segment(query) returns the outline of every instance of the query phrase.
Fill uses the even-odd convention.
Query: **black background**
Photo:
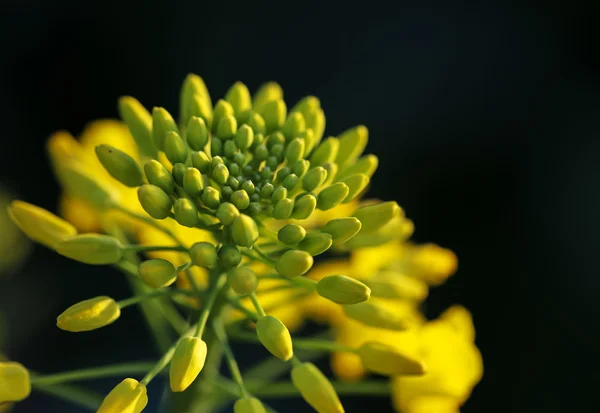
[[[0,180],[23,199],[55,211],[59,191],[47,163],[44,142],[53,131],[64,128],[76,134],[91,120],[116,116],[116,99],[124,93],[135,96],[148,107],[159,105],[176,112],[180,82],[189,71],[203,76],[213,97],[222,96],[233,82],[241,80],[254,90],[264,81],[275,80],[283,86],[288,103],[312,93],[320,98],[327,117],[327,134],[336,134],[350,126],[366,124],[371,132],[368,150],[380,156],[380,166],[368,195],[397,200],[416,224],[416,241],[433,241],[456,251],[460,261],[458,274],[432,293],[427,306],[432,317],[453,303],[462,303],[474,313],[478,344],[484,356],[485,375],[462,412],[566,412],[592,406],[600,328],[597,322],[599,204],[600,62],[597,8],[575,1],[539,5],[501,1],[466,5],[459,1],[417,6],[395,5],[386,10],[375,4],[342,5],[325,2],[278,3],[266,8],[254,1],[243,6],[195,1],[158,4],[154,2],[86,3],[4,1],[1,12],[0,119],[2,138]],[[9,356],[38,371],[49,372],[119,361],[155,358],[138,313],[126,312],[115,327],[80,336],[62,332],[54,327],[55,315],[72,303],[101,293],[121,298],[128,294],[121,276],[107,269],[78,265],[39,247],[19,276],[0,284],[0,307],[10,322]],[[36,393],[14,410],[18,413],[77,412],[76,408]],[[389,411],[389,400],[348,399],[348,411]],[[116,380],[94,382],[95,389],[106,393]],[[303,403],[295,401],[286,411],[307,411]],[[158,388],[151,390],[151,404],[157,400]]]

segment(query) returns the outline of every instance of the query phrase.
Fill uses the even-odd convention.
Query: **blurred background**
[[[428,302],[428,315],[434,317],[451,304],[461,303],[472,311],[486,374],[462,412],[565,412],[591,406],[595,382],[591,379],[600,342],[597,265],[600,197],[600,63],[598,7],[579,1],[546,3],[493,1],[468,7],[456,2],[382,9],[372,5],[373,17],[363,3],[357,8],[320,2],[282,3],[270,7],[252,1],[234,11],[234,4],[196,1],[163,4],[137,1],[100,4],[6,0],[1,11],[0,116],[2,139],[0,179],[5,199],[17,197],[55,211],[59,192],[46,159],[45,140],[58,128],[77,134],[94,118],[116,118],[116,98],[126,94],[135,96],[148,107],[159,105],[176,112],[180,84],[189,71],[203,76],[213,97],[223,96],[231,84],[240,79],[253,91],[264,81],[275,80],[283,86],[289,104],[310,93],[320,98],[327,117],[326,134],[334,135],[353,125],[365,124],[371,132],[367,150],[380,156],[380,166],[368,195],[397,200],[416,225],[415,241],[434,242],[454,250],[459,258],[459,272],[440,288],[434,289]],[[3,341],[7,355],[42,373],[126,360],[156,358],[138,312],[125,312],[125,321],[89,335],[71,335],[55,328],[55,316],[70,304],[100,293],[120,298],[129,294],[123,277],[109,269],[74,263],[38,246],[31,249],[3,223],[0,249],[2,260],[18,262],[18,253],[31,253],[24,264],[0,266],[0,311],[8,328]],[[81,412],[62,402],[36,393],[13,410],[17,413]],[[391,411],[389,399],[347,399],[348,412]],[[94,389],[106,393],[116,382],[112,379],[92,383]],[[284,411],[306,411],[299,398]]]

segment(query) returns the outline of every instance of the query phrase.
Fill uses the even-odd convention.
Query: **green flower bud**
[[[362,157],[355,163],[349,166],[342,171],[338,175],[338,180],[345,177],[350,176],[354,174],[366,174],[370,179],[375,172],[378,166],[379,162],[377,156],[370,154]]]
[[[250,195],[254,194],[255,190],[255,188],[254,183],[250,180],[246,180],[242,185],[241,189],[243,190]]]
[[[109,145],[102,145],[96,146],[95,151],[100,162],[111,176],[128,187],[136,187],[143,184],[143,179],[141,169],[135,160],[130,156],[124,152],[117,149]]]
[[[10,406],[6,406],[5,403],[16,402],[26,399],[31,394],[31,384],[30,373],[22,364],[14,362],[0,362],[0,406],[3,406],[2,411],[7,412],[10,410]],[[240,410],[243,411],[251,412],[254,410]],[[260,412],[260,410],[255,411]]]
[[[199,170],[195,168],[191,167],[186,170],[184,175],[183,182],[183,187],[186,193],[193,197],[197,197],[201,195],[202,191],[204,188],[204,184],[202,176]]]
[[[170,131],[173,131],[179,134],[179,130],[174,120],[168,111],[161,107],[154,107],[152,111],[152,134],[154,145],[158,149],[163,151],[165,134]]]
[[[229,103],[233,109],[235,114],[239,121],[241,119],[240,116],[245,113],[252,109],[252,101],[250,93],[248,89],[244,84],[240,82],[236,82],[228,91],[225,96],[225,100]]]
[[[273,185],[271,183],[267,183],[261,188],[260,193],[260,195],[262,199],[269,199],[273,193],[275,189]]]
[[[197,242],[189,249],[189,253],[192,263],[197,266],[211,268],[215,266],[217,262],[217,253],[216,249],[214,245],[208,242]]]
[[[276,272],[281,275],[290,278],[302,275],[309,271],[312,266],[314,261],[312,256],[305,251],[293,250],[288,250],[277,261],[275,265]]]
[[[278,232],[278,239],[283,243],[289,245],[294,245],[298,243],[303,240],[306,235],[306,230],[299,225],[293,224],[288,224],[280,229]]]
[[[341,275],[333,275],[322,278],[317,284],[317,291],[321,296],[339,304],[354,304],[363,302],[369,299],[371,291],[365,284],[353,278]]]
[[[237,145],[241,150],[245,150],[250,148],[253,142],[254,138],[254,133],[251,127],[247,125],[242,125],[237,131],[235,137],[235,141]],[[262,160],[266,159],[266,157]]]
[[[367,175],[363,174],[353,174],[342,179],[339,181],[346,184],[349,189],[349,193],[343,201],[344,204],[350,202],[363,192],[363,191],[369,183],[370,179]]]
[[[212,104],[209,102],[208,104],[200,97],[196,95],[192,98],[190,108],[190,113],[191,117],[198,117],[204,121],[208,129],[210,129],[212,122],[213,113],[212,108]]]
[[[227,181],[229,177],[229,172],[228,168],[224,165],[222,164],[218,164],[212,171],[212,175],[216,182],[220,184],[220,185],[224,185]]]
[[[293,209],[294,205],[294,201],[288,198],[284,198],[277,202],[274,207],[273,214],[273,218],[280,220],[290,219]]]
[[[118,319],[120,315],[120,307],[112,298],[105,296],[101,296],[83,301],[73,305],[67,309],[57,317],[57,326],[64,331],[75,332],[91,331],[109,325]]]
[[[360,231],[361,227],[361,222],[357,218],[353,217],[346,217],[342,218],[338,218],[330,220],[320,231],[327,233],[331,235],[334,242],[343,243],[347,241],[356,235]]]
[[[292,173],[285,177],[282,182],[282,186],[291,191],[292,190],[297,186],[299,182],[299,177]]]
[[[276,203],[286,198],[287,194],[287,189],[283,187],[277,187],[273,192],[271,196],[271,202]]]
[[[230,198],[231,203],[236,206],[239,210],[244,210],[249,207],[250,200],[248,195],[246,191],[242,190],[238,190],[234,192],[233,193]]]
[[[407,375],[422,375],[426,373],[426,366],[424,362],[415,358],[407,356],[397,352],[395,348],[378,342],[366,342],[358,350],[358,354],[365,368],[375,373],[388,376]]]
[[[276,180],[278,182],[282,182],[291,172],[291,168],[290,168],[286,166],[282,168],[277,172]]]
[[[123,247],[119,240],[115,237],[106,235],[88,233],[90,234],[77,235],[62,241],[56,245],[56,251],[61,255],[83,263],[95,265],[114,264],[120,261],[123,256]]]
[[[260,114],[256,112],[252,112],[249,116],[247,120],[248,127],[249,126],[250,126],[255,134],[263,134],[263,136],[266,132],[266,127],[265,122],[261,115]]]
[[[118,106],[119,115],[127,126],[134,140],[141,152],[145,155],[153,157],[156,155],[156,149],[152,140],[152,117],[150,114],[137,99],[129,96],[124,96],[119,99]]]
[[[313,191],[323,184],[327,177],[327,171],[323,167],[319,166],[311,169],[307,172],[302,181],[303,189],[307,191]]]
[[[327,210],[332,208],[336,206],[344,200],[348,196],[349,192],[349,187],[345,183],[339,182],[328,187],[323,190],[318,194],[317,203],[317,207],[321,210]]]
[[[339,169],[337,164],[329,162],[324,164],[323,167],[327,172],[327,177],[325,181],[322,186],[328,186],[333,183],[335,179],[337,176],[338,169]]]
[[[187,156],[187,149],[185,143],[181,137],[174,131],[170,131],[165,134],[164,145],[164,150],[165,154],[169,160],[172,164],[179,163],[185,163]]]
[[[334,137],[330,137],[325,140],[315,149],[310,158],[311,165],[316,166],[321,166],[329,162],[334,162],[337,156],[340,144],[339,140]]]
[[[232,189],[237,190],[239,187],[239,183],[238,179],[232,176],[230,176],[227,182],[228,186],[230,186]]]
[[[310,194],[308,194],[303,196],[295,202],[292,212],[292,218],[300,220],[306,219],[310,217],[316,208],[317,204],[317,198]]]
[[[317,97],[313,96],[306,96],[296,103],[296,104],[291,110],[291,112],[299,112],[303,114],[303,115],[314,109],[320,109],[320,101]]]
[[[383,271],[368,280],[367,285],[371,288],[373,296],[388,298],[397,298],[421,301],[428,295],[428,286],[424,281],[399,273],[391,271]]]
[[[156,288],[161,288],[169,286],[175,282],[177,278],[177,272],[175,266],[170,262],[163,259],[152,259],[140,263],[138,270],[139,274],[145,283],[151,287]]]
[[[255,216],[262,211],[262,207],[260,203],[256,201],[252,202],[250,202],[249,206],[245,212],[249,215],[251,216]],[[257,194],[253,194],[253,196],[255,195]]]
[[[368,142],[368,129],[364,126],[361,125],[347,130],[340,135],[339,138],[340,145],[336,159],[336,163],[341,166],[347,164],[349,164],[356,161],[363,152]]]
[[[239,176],[241,174],[241,170],[240,166],[236,163],[231,163],[233,164],[228,165],[228,169],[229,169],[231,175],[235,176]],[[240,155],[244,156],[240,153],[239,153],[234,156],[234,162],[235,162],[235,157],[238,155]]]
[[[96,413],[141,413],[148,403],[147,390],[144,385],[131,378],[128,378],[124,380],[111,391],[103,401]]]
[[[184,164],[180,163],[177,163],[173,165],[173,166],[171,174],[172,174],[174,180],[177,185],[182,186],[183,184],[183,179],[187,168]]]
[[[220,222],[226,225],[231,225],[234,221],[240,214],[238,209],[232,204],[228,202],[223,202],[225,203],[220,204],[217,210],[216,215]]]
[[[104,209],[109,208],[117,203],[117,194],[101,183],[81,165],[70,164],[60,169],[60,177],[65,191],[71,195],[86,201],[98,209]]]
[[[266,409],[260,401],[260,400],[256,398],[246,397],[247,398],[238,399],[234,405],[234,413],[266,413]]]
[[[405,330],[408,326],[407,322],[401,318],[401,316],[372,301],[362,302],[362,303],[347,305],[344,306],[344,311],[347,316],[359,322],[372,327],[391,330]]]
[[[228,273],[228,280],[229,284],[236,294],[241,295],[246,295],[251,293],[255,291],[257,287],[258,283],[258,279],[254,271],[247,267],[238,267],[231,269]]]
[[[198,151],[191,154],[191,161],[194,168],[198,169],[203,174],[207,173],[210,169],[211,162],[205,152],[201,151]]]
[[[240,214],[234,221],[232,225],[232,237],[237,246],[250,247],[256,242],[259,237],[258,229],[256,223],[253,218],[243,214]]]
[[[276,163],[279,164],[282,160],[283,162],[283,156],[285,148],[284,149],[284,144],[274,144],[270,149],[270,154],[276,158],[278,162]]]
[[[202,118],[194,116],[190,118],[186,131],[186,137],[189,147],[196,151],[202,151],[205,147],[208,142],[209,133],[208,132],[208,128],[205,122]]]
[[[291,372],[292,381],[294,385],[308,404],[319,413],[344,413],[344,409],[334,388],[329,379],[312,363],[306,362],[294,367]]]
[[[231,115],[222,117],[220,120],[217,129],[217,136],[223,140],[232,139],[235,135],[237,131],[237,122],[235,117]]]
[[[21,201],[16,200],[11,203],[8,209],[8,214],[11,219],[29,238],[50,248],[55,248],[56,244],[77,234],[76,228],[71,224],[46,210],[31,204]]]
[[[286,141],[285,137],[280,131],[276,131],[269,135],[267,142],[267,147],[270,149],[277,145],[282,145],[284,148]]]
[[[170,365],[169,375],[170,381],[170,387],[173,392],[183,392],[193,383],[203,368],[206,360],[207,352],[207,345],[201,338],[187,336],[182,338],[178,343],[172,358]]]
[[[305,145],[304,140],[298,138],[294,138],[289,144],[286,149],[285,157],[289,165],[290,165],[299,160],[303,158],[305,149]]]
[[[285,102],[281,99],[275,100],[265,103],[260,109],[256,109],[261,115],[264,119],[266,128],[266,132],[269,133],[282,127],[285,121],[287,114],[287,108]]]
[[[269,156],[266,161],[266,165],[273,171],[275,171],[277,168],[279,164],[279,161],[277,157],[275,156]]]
[[[321,140],[324,134],[326,121],[323,109],[318,108],[307,113],[305,117],[307,126],[309,129],[306,130],[307,136],[304,138],[307,143],[307,152],[311,151]],[[312,132],[312,136],[309,137],[308,132]]]
[[[228,186],[224,186],[222,187],[221,188],[221,193],[223,200],[228,201],[230,200],[230,198],[233,193],[234,192],[232,188]]]
[[[283,99],[283,91],[280,85],[275,82],[269,82],[262,85],[254,95],[252,105],[254,110],[260,112],[260,111],[266,103],[277,100]]]
[[[206,187],[203,192],[201,196],[201,200],[205,206],[211,209],[217,209],[220,204],[220,194],[218,190],[212,187]]]
[[[394,218],[399,216],[402,214],[402,210],[394,200],[373,205],[370,205],[358,208],[352,215],[361,221],[362,225],[361,233],[370,233],[376,231],[384,226]]]
[[[223,268],[228,269],[233,268],[238,266],[241,261],[242,256],[237,247],[232,245],[223,245],[218,252],[219,262]]]
[[[299,243],[298,248],[302,250],[307,252],[313,256],[316,256],[321,254],[328,250],[331,246],[333,242],[330,234],[316,232],[312,232],[307,234],[305,238]]]
[[[175,201],[173,208],[174,215],[177,222],[182,225],[188,227],[192,228],[197,226],[199,222],[198,213],[197,209],[193,202],[186,198],[180,198]]]
[[[305,131],[306,127],[305,121],[303,115],[299,112],[293,112],[289,114],[289,115],[285,123],[282,128],[282,132],[288,141],[298,137],[301,133]]]
[[[213,157],[222,155],[223,153],[223,143],[221,139],[215,136],[214,135],[211,139],[210,148],[210,152]]]
[[[144,171],[149,183],[158,187],[168,194],[173,194],[175,189],[175,184],[172,176],[166,168],[159,162],[155,160],[148,160],[144,165]]]
[[[231,105],[227,101],[220,99],[215,106],[212,123],[212,131],[217,134],[218,127],[221,120],[226,117],[235,115],[234,111]]]
[[[211,161],[211,169],[213,169],[218,165],[223,165],[224,163],[224,161],[222,157],[220,156],[214,156]]]
[[[284,361],[287,361],[291,359],[293,355],[293,348],[291,336],[288,329],[280,320],[273,316],[268,315],[259,319],[256,326],[257,335],[260,341],[267,350],[276,357]]]
[[[180,113],[181,115],[180,124],[185,125],[191,116],[201,116],[209,126],[210,120],[212,117],[212,104],[209,92],[204,82],[201,77],[194,74],[188,74],[182,86],[180,97]]]
[[[269,154],[269,152],[267,148],[264,144],[260,144],[262,145],[257,146],[254,152],[254,156],[257,161],[261,162],[267,159]]]
[[[168,217],[172,207],[172,202],[170,197],[162,189],[157,186],[148,184],[144,184],[138,188],[138,199],[143,209],[153,218],[161,220]]]
[[[309,169],[310,165],[310,161],[303,159],[296,161],[292,166],[292,173],[293,173],[299,177],[303,177]]]

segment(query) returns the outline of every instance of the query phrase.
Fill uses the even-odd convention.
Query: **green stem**
[[[217,337],[223,348],[223,352],[225,356],[226,361],[232,377],[238,386],[240,391],[240,394],[244,397],[248,396],[248,393],[244,384],[241,373],[233,352],[229,345],[225,331],[221,322],[216,321],[212,324]]]
[[[294,338],[293,344],[295,348],[306,350],[319,350],[331,352],[356,352],[357,349],[330,341],[318,339],[310,339]],[[228,333],[231,337],[243,341],[260,343],[255,333],[248,332],[237,329],[229,329]]]
[[[125,208],[121,206],[115,206],[115,210],[116,209],[133,218],[143,222],[159,230],[170,237],[180,245],[185,245],[184,242],[169,229],[164,227],[157,222],[155,220],[136,213]]]
[[[240,299],[237,297],[230,297],[229,300],[229,304],[234,308],[242,312],[249,318],[254,321],[258,321],[259,317],[258,314],[255,313],[249,310],[241,304]]]
[[[176,267],[176,272],[178,273],[183,271],[187,271],[190,266],[191,268],[192,262],[188,262]]]
[[[146,245],[127,245],[123,248],[128,252],[142,252],[165,251],[173,251],[186,252],[189,250],[182,246],[174,246]]]
[[[203,333],[211,311],[213,305],[219,293],[225,284],[226,280],[225,272],[224,274],[219,275],[211,286],[208,293],[206,301],[204,304],[196,327],[195,336],[201,338]]]
[[[130,363],[126,363],[90,368],[59,373],[44,376],[36,375],[31,377],[31,385],[48,386],[71,381],[77,381],[124,375],[125,374],[144,373],[151,369],[154,363],[152,362],[134,362]]]
[[[254,251],[262,258],[267,261],[270,265],[274,265],[275,264],[275,260],[274,260],[268,256],[263,252],[261,250],[257,245],[254,245],[252,249]]]
[[[143,302],[152,299],[160,297],[177,295],[178,294],[192,296],[196,296],[196,294],[188,291],[183,290],[171,289],[165,290],[160,290],[145,294],[131,297],[130,298],[118,301],[117,303],[121,309],[123,309],[129,306]]]
[[[332,384],[338,394],[343,395],[358,395],[381,396],[388,396],[391,391],[391,386],[389,381],[378,380],[380,381],[364,381],[355,383],[334,381]],[[247,381],[246,384],[249,391],[258,397],[271,398],[277,398],[295,396],[299,397],[300,395],[298,391],[292,383],[288,381],[266,384],[259,382],[255,384],[253,381]]]
[[[114,266],[122,272],[128,275],[135,277],[139,277],[138,266],[134,263],[128,260],[123,260],[114,265]]]
[[[43,385],[33,384],[33,388],[37,391],[50,395],[83,407],[92,411],[96,411],[102,403],[103,399],[101,395],[91,391],[73,386],[60,384],[52,385]]]
[[[257,297],[255,292],[252,292],[249,297],[253,304],[260,318],[267,316],[261,305]]]

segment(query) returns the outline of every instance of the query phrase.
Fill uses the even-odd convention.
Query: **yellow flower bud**
[[[275,82],[269,82],[262,85],[253,96],[252,106],[254,111],[260,112],[260,111],[266,103],[283,98],[283,91],[280,85]]]
[[[301,394],[305,401],[315,409],[319,413],[343,413],[344,409],[333,386],[327,377],[312,363],[307,362],[293,368],[291,372],[292,382]]]
[[[237,294],[242,295],[246,295],[251,293],[255,291],[259,282],[255,273],[251,268],[245,267],[237,267],[230,270],[228,274],[228,281],[231,287]]]
[[[123,256],[123,246],[117,238],[111,236],[99,234],[84,234],[75,236],[60,242],[56,246],[56,251],[63,256],[88,264],[97,265],[114,264],[121,260]]]
[[[154,107],[152,111],[152,135],[154,144],[157,149],[162,150],[164,149],[164,141],[166,133],[172,131],[179,133],[179,130],[176,123],[170,114],[167,110],[161,107]]]
[[[373,205],[369,205],[358,208],[352,215],[361,221],[362,225],[361,233],[368,233],[376,231],[384,226],[394,218],[403,214],[402,210],[394,200]]]
[[[294,138],[288,145],[286,149],[285,158],[290,166],[295,162],[303,158],[305,151],[305,141],[299,138]]]
[[[373,296],[388,298],[398,298],[416,300],[422,300],[427,296],[428,292],[427,284],[418,279],[407,276],[403,274],[391,271],[382,271],[367,281],[367,285],[371,288]]]
[[[269,133],[282,127],[285,121],[287,114],[287,108],[285,103],[283,99],[279,99],[277,100],[273,100],[264,104],[260,109],[257,109],[258,113],[262,116],[265,122],[266,132]]]
[[[298,248],[307,252],[313,256],[316,256],[321,254],[328,250],[331,246],[333,242],[330,234],[318,232],[311,232],[306,235],[306,237],[299,243]]]
[[[327,163],[335,162],[339,148],[339,140],[334,137],[329,137],[320,144],[311,155],[310,160],[312,166],[321,166]]]
[[[298,243],[303,240],[306,235],[306,230],[302,226],[295,224],[288,224],[280,229],[277,236],[279,241],[287,245],[294,245]]]
[[[288,250],[276,261],[275,268],[278,273],[286,277],[291,278],[305,274],[312,267],[314,260],[312,256],[308,252],[296,250]]]
[[[234,413],[267,413],[263,405],[258,398],[247,397],[237,400],[234,406]]]
[[[240,121],[243,114],[252,109],[252,101],[250,93],[247,87],[241,82],[236,82],[228,91],[225,96],[225,100],[230,103],[230,104],[233,109],[237,119]]]
[[[357,173],[346,177],[340,180],[348,186],[349,192],[342,202],[345,203],[351,202],[353,200],[362,193],[369,183],[371,179],[366,175],[361,173]]]
[[[192,246],[189,250],[189,254],[191,258],[193,264],[202,267],[206,267],[210,268],[215,266],[217,262],[218,258],[217,252],[215,246],[208,242],[199,242],[192,245]]]
[[[212,116],[212,104],[210,95],[206,86],[201,77],[190,73],[183,82],[180,94],[180,124],[185,125],[191,116],[198,116],[202,118],[209,127]]]
[[[152,116],[137,99],[129,96],[124,96],[119,99],[118,108],[120,116],[128,127],[130,132],[141,152],[145,155],[153,157],[156,155],[156,149],[152,140]]]
[[[288,329],[280,320],[273,316],[269,315],[261,318],[256,324],[257,336],[266,349],[276,357],[284,361],[290,360],[293,355],[293,349],[292,340]]]
[[[205,122],[202,118],[198,117],[191,117],[188,123],[186,132],[186,136],[187,142],[191,149],[198,151],[202,151],[208,142],[208,129]],[[195,167],[199,168],[194,164]]]
[[[379,162],[378,157],[372,154],[361,157],[355,164],[349,166],[341,171],[338,175],[338,179],[350,176],[357,173],[361,173],[367,175],[368,177],[372,177],[376,170]]]
[[[366,325],[377,328],[392,330],[405,330],[408,326],[406,321],[402,319],[399,315],[372,301],[368,301],[360,303],[344,306],[344,311],[347,316]]]
[[[207,352],[207,347],[205,342],[199,338],[195,337],[184,337],[179,342],[173,356],[170,367],[170,387],[173,392],[182,392],[188,388],[194,381],[201,371],[205,363]]]
[[[157,186],[148,184],[144,184],[138,188],[138,199],[143,209],[153,218],[162,220],[168,217],[173,205],[171,198],[167,194],[167,193]]]
[[[152,259],[140,263],[138,271],[145,283],[154,288],[159,288],[166,287],[174,283],[177,278],[177,272],[175,266],[169,261],[162,259]]]
[[[343,243],[347,241],[356,235],[360,231],[361,227],[361,222],[357,218],[353,217],[346,217],[342,218],[338,218],[330,220],[321,230],[322,232],[327,233],[331,235],[334,242]]]
[[[349,187],[345,183],[341,182],[337,182],[321,191],[318,195],[317,200],[317,208],[324,211],[333,208],[339,204],[348,196],[349,192]]]
[[[19,363],[13,362],[0,362],[0,405],[6,402],[15,402],[20,401],[28,397],[31,391],[30,376],[28,371],[24,366]]]
[[[141,169],[135,160],[129,154],[109,145],[103,144],[96,146],[95,151],[99,160],[108,173],[114,178],[123,184],[129,187],[136,187],[143,184],[143,178]]]
[[[56,244],[77,234],[76,228],[66,221],[44,209],[25,202],[16,200],[11,203],[8,209],[8,213],[11,219],[29,238],[50,248],[55,248]]]
[[[148,403],[147,390],[145,386],[134,379],[127,378],[115,387],[106,397],[97,412],[98,413],[141,413]]]
[[[101,296],[82,301],[70,307],[57,317],[57,326],[61,329],[67,331],[74,332],[91,331],[109,325],[118,319],[120,315],[120,310],[119,306],[112,298],[105,296]]]
[[[368,142],[368,129],[364,126],[362,125],[349,129],[342,133],[339,137],[340,144],[338,153],[336,159],[336,163],[341,166],[354,162],[363,152]]]
[[[310,194],[308,194],[301,197],[301,198],[294,202],[294,204],[291,216],[293,219],[302,220],[309,218],[312,214],[316,208],[317,202],[316,197]]]
[[[412,357],[406,356],[396,351],[393,347],[377,342],[366,342],[358,349],[358,353],[365,368],[371,371],[379,374],[392,376],[401,375],[422,375],[426,373],[426,368],[425,363]]]
[[[245,247],[251,247],[255,243],[259,236],[258,229],[256,223],[254,219],[244,214],[240,214],[234,221],[232,225],[232,236],[233,240],[237,245]]]
[[[369,299],[371,291],[365,284],[353,278],[341,275],[333,275],[322,278],[317,284],[317,291],[321,296],[339,304],[354,304],[363,302]]]

